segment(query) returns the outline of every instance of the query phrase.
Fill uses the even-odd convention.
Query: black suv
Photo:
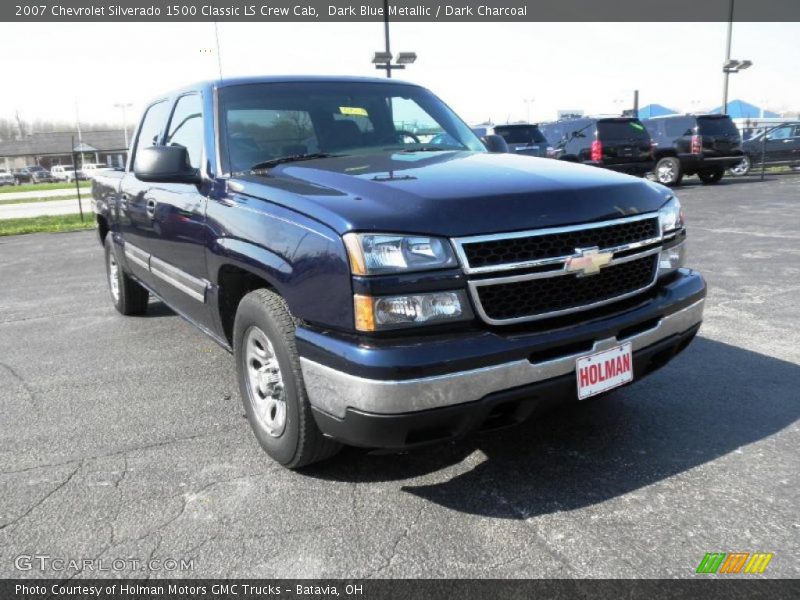
[[[763,154],[763,161],[765,165],[785,165],[795,167],[800,167],[800,122],[786,122],[768,129],[743,142],[742,147],[744,154],[742,161],[730,168],[730,173],[735,176],[742,176],[748,174],[753,165],[761,165]]]
[[[714,184],[721,180],[726,169],[740,163],[743,157],[741,135],[728,115],[671,115],[647,119],[643,121],[655,143],[654,154],[656,160],[655,177],[658,182],[667,185],[679,185],[684,175],[697,175],[704,184]]]
[[[498,125],[494,126],[494,130],[495,134],[501,136],[506,142],[510,151],[518,154],[541,157],[548,157],[548,142],[547,140],[536,124],[525,124],[514,124]]]
[[[579,118],[542,125],[541,128],[547,139],[556,143],[554,157],[561,160],[608,168],[617,171],[642,176],[653,169],[652,141],[646,129],[638,119],[629,117],[603,117],[599,118]]]

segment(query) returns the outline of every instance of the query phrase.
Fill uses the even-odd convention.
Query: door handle
[[[153,199],[148,199],[146,205],[146,213],[152,220],[155,216],[157,202]]]

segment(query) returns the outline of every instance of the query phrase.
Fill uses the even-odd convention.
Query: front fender
[[[209,201],[206,219],[213,236],[208,245],[207,264],[212,284],[218,287],[220,270],[227,265],[238,267],[263,279],[285,299],[293,315],[307,322],[321,326],[343,330],[352,330],[354,321],[351,278],[345,249],[340,237],[325,225],[284,208],[259,199],[242,196],[228,197],[225,202]]]

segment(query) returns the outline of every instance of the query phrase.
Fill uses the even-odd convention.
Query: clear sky
[[[639,88],[641,106],[655,101],[680,111],[712,109],[721,103],[726,23],[396,23],[392,25],[392,51],[417,51],[418,62],[395,76],[430,87],[472,125],[491,117],[495,122],[554,119],[558,109],[581,109],[589,113],[616,113],[632,104],[633,89]],[[193,81],[219,76],[213,23],[72,23],[0,23],[0,47],[2,51],[0,115],[11,117],[17,108],[24,119],[46,118],[73,119],[77,102],[82,120],[122,121],[115,102],[133,102],[128,121],[134,121],[145,102],[154,95]],[[372,52],[383,48],[383,24],[376,23],[219,23],[223,76],[258,74],[318,74],[381,75],[370,63]],[[753,60],[751,69],[731,76],[730,99],[739,98],[777,110],[800,110],[800,23],[735,23],[732,58]]]

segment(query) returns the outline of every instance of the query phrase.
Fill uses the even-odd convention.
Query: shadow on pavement
[[[366,482],[403,480],[434,472],[458,463],[478,449],[487,457],[475,467],[441,484],[403,486],[406,492],[457,511],[486,516],[515,519],[588,506],[634,491],[708,462],[782,430],[800,417],[800,366],[704,338],[699,338],[668,366],[638,384],[591,403],[573,403],[515,428],[478,435],[448,444],[433,446],[404,455],[373,456],[362,450],[346,449],[339,458],[304,471],[307,476],[347,481]]]

